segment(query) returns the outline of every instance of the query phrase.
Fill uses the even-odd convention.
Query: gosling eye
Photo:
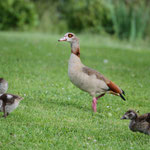
[[[69,39],[70,38],[74,36],[72,34],[68,34]]]
[[[134,116],[131,114],[128,115],[130,118]]]

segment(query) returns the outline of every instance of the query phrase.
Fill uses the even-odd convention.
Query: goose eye
[[[68,34],[69,39],[70,38],[74,36],[72,34]]]

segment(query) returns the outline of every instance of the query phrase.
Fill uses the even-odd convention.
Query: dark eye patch
[[[74,36],[72,34],[68,34],[69,39],[70,38]]]

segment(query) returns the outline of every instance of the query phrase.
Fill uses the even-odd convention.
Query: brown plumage
[[[121,119],[127,119],[131,120],[129,126],[130,130],[134,132],[139,132],[150,135],[150,113],[142,114],[144,115],[138,116],[138,114],[133,110],[128,110],[123,116]]]
[[[108,79],[103,75],[99,72],[98,72],[95,70],[88,67],[83,67],[82,70],[83,68],[83,72],[84,72],[89,75],[89,76],[94,74],[95,76],[96,74],[97,79],[103,80],[107,85],[109,88],[109,93],[115,95],[119,96],[124,100],[126,99],[121,95],[124,94],[125,94],[123,90],[122,90],[114,83],[110,80]]]
[[[96,112],[96,104],[98,99],[106,94],[106,93],[111,94],[118,96],[119,96],[124,100],[126,99],[123,97],[124,91],[118,86],[99,72],[86,66],[83,64],[82,63],[80,59],[80,52],[79,39],[72,33],[66,33],[63,38],[62,38],[58,41],[67,41],[71,43],[71,54],[68,67],[68,74],[70,79],[73,84],[82,90],[87,92],[93,97],[93,101],[92,106],[94,112]]]

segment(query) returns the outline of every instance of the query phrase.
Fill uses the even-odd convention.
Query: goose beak
[[[65,37],[63,37],[58,40],[59,42],[63,41],[67,41],[67,38]]]

